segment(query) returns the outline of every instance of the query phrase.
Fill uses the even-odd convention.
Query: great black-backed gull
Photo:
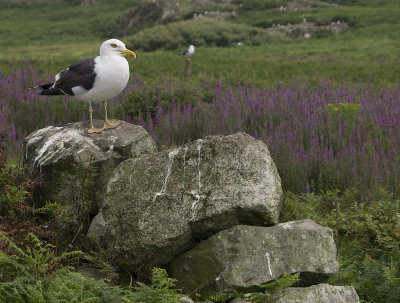
[[[194,54],[195,53],[195,49],[194,45],[191,45],[187,48],[189,49],[187,49],[179,54],[179,55],[190,56]]]
[[[126,48],[125,44],[119,40],[115,39],[109,39],[102,44],[100,48],[100,56],[93,58],[84,59],[73,64],[68,68],[59,72],[55,77],[54,82],[42,84],[31,88],[32,89],[42,89],[39,95],[69,95],[73,96],[80,101],[88,101],[89,105],[90,127],[88,133],[100,132],[106,129],[115,127],[122,122],[112,122],[108,120],[107,113],[107,101],[121,93],[126,86],[129,79],[129,65],[124,56],[125,55],[135,58],[136,54],[132,51]],[[94,128],[93,125],[92,115],[93,111],[91,102],[100,102],[103,101],[105,113],[105,119],[103,128]]]

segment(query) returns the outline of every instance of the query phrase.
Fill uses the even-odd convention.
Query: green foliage
[[[134,288],[135,291],[132,296],[133,301],[128,301],[126,302],[145,303],[178,303],[183,302],[179,299],[183,296],[174,288],[176,280],[168,277],[167,273],[164,269],[158,268],[153,268],[151,278],[152,282],[150,286],[140,282],[137,282],[137,284]]]
[[[176,280],[169,278],[164,269],[156,268],[152,269],[152,284],[137,283],[133,292],[127,289],[111,285],[109,280],[93,280],[73,271],[72,267],[66,266],[79,257],[84,257],[88,260],[93,260],[93,258],[79,251],[66,252],[59,256],[54,256],[54,245],[42,243],[33,233],[28,235],[29,244],[24,251],[18,247],[0,232],[0,241],[5,242],[13,253],[8,255],[0,250],[0,302],[37,303],[118,303],[122,302],[129,303],[179,303],[181,295],[174,287]]]
[[[293,285],[299,281],[299,277],[300,273],[297,273],[293,275],[289,274],[285,274],[281,277],[273,281],[263,285],[256,283],[255,285],[264,289],[264,293],[256,293],[249,296],[247,300],[254,303],[272,303],[277,301],[283,294],[285,290]]]
[[[174,103],[177,104],[193,104],[200,100],[207,103],[212,101],[213,94],[211,89],[205,86],[201,87],[191,82],[186,82],[184,83],[172,80],[165,79],[161,79],[157,82],[153,83],[148,83],[127,93],[122,104],[116,105],[113,109],[113,115],[120,117],[128,117],[132,119],[140,115],[145,116],[149,111],[152,117],[154,117],[158,107],[164,112],[172,108]]]
[[[400,292],[400,238],[400,222],[399,218],[400,200],[394,198],[382,188],[377,189],[367,197],[363,196],[358,190],[353,188],[343,192],[337,191],[329,191],[320,195],[311,194],[297,195],[290,193],[285,193],[283,210],[279,221],[286,221],[304,218],[310,218],[322,225],[331,227],[335,234],[335,239],[338,249],[338,259],[340,263],[340,270],[338,276],[329,282],[338,285],[354,285],[361,299],[365,300],[370,303],[397,303]]]
[[[257,28],[245,25],[240,25],[216,20],[206,19],[204,20],[192,20],[176,22],[165,25],[158,25],[140,32],[128,38],[126,43],[133,48],[138,49],[142,49],[146,51],[153,51],[157,49],[165,49],[169,50],[176,49],[180,47],[187,47],[190,43],[198,47],[207,46],[232,46],[239,41],[247,45],[258,45],[266,43],[276,43],[286,40],[278,34],[270,33],[262,29]]]
[[[38,303],[110,303],[131,302],[132,294],[130,291],[116,286],[112,286],[107,280],[100,280],[98,281],[90,279],[78,273],[74,272],[72,268],[64,267],[55,271],[43,280],[36,283],[31,283],[20,279],[10,282],[0,283],[0,302]]]
[[[4,136],[0,132],[0,215],[14,214],[14,206],[19,203],[21,203],[26,198],[27,192],[21,188],[16,179],[16,173],[17,175],[16,167],[7,161],[6,150],[6,140]]]
[[[361,299],[369,303],[397,303],[400,296],[400,278],[399,261],[386,262],[380,258],[374,258],[367,254],[358,253],[353,255],[352,259],[343,259],[343,256],[339,256],[340,266],[340,271],[338,276],[330,281],[331,284],[342,285],[351,285],[355,287]],[[355,242],[353,249],[357,252],[356,244]],[[398,251],[392,255],[398,254],[400,252]]]
[[[71,262],[77,258],[84,255],[81,251],[66,252],[59,256],[55,256],[54,251],[55,247],[51,244],[44,244],[38,237],[31,233],[29,233],[26,240],[30,242],[25,251],[19,248],[0,232],[0,240],[6,243],[10,249],[11,249],[16,253],[9,257],[2,252],[1,251],[3,261],[9,262],[9,264],[4,264],[15,269],[11,276],[17,277],[28,282],[38,282],[42,280],[54,270],[61,266],[61,262]],[[8,281],[7,275],[3,277]]]
[[[0,168],[0,215],[4,215],[6,214],[13,213],[13,209],[16,204],[22,202],[26,196],[27,192],[18,188],[19,187],[13,184],[9,184],[9,176],[11,167],[11,163],[5,167]]]
[[[243,294],[238,292],[239,291],[232,291],[234,292],[226,293],[221,293],[210,296],[209,300],[214,303],[222,303],[229,302],[236,298],[244,298],[244,296]]]
[[[329,104],[329,109],[333,115],[340,115],[344,120],[353,124],[356,118],[359,114],[360,113],[362,108],[361,104],[349,103],[345,103],[339,102],[338,105]]]
[[[43,217],[51,218],[57,216],[62,210],[63,206],[56,202],[49,201],[45,201],[45,205],[41,207],[32,210],[32,211],[34,215],[45,216]]]
[[[126,0],[121,0],[117,1],[107,0],[95,5],[81,6],[78,1],[70,1],[66,0],[56,1],[23,1],[20,3],[2,0],[0,3],[0,18],[1,26],[0,39],[2,45],[11,46],[19,46],[35,44],[48,46],[50,44],[72,43],[104,40],[110,36],[118,18],[126,9],[137,5],[140,1]]]
[[[69,268],[65,267],[56,271],[47,279],[43,283],[42,291],[43,291],[44,302],[48,303],[59,302],[65,303],[69,302],[74,303],[79,303],[83,302],[88,303],[111,303],[132,302],[132,293],[128,290],[117,286],[113,286],[106,280],[96,280],[90,279],[78,273],[74,272]]]

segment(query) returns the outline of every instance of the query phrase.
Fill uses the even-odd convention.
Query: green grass
[[[310,83],[317,83],[322,80],[331,80],[337,83],[348,81],[353,83],[364,82],[369,79],[372,83],[379,85],[392,86],[397,83],[400,72],[400,59],[398,53],[398,46],[395,40],[366,38],[354,42],[346,34],[323,39],[307,40],[296,40],[281,44],[224,48],[212,47],[197,48],[196,53],[192,59],[192,79],[198,81],[214,79],[229,82],[233,84],[247,82],[262,85],[273,86],[276,82],[289,83],[298,80],[303,80]],[[0,66],[6,70],[10,68],[9,61],[20,62],[30,62],[36,69],[54,73],[68,66],[73,62],[84,57],[96,56],[98,52],[99,42],[80,44],[71,44],[47,46],[29,46],[25,48],[6,48],[0,55]],[[182,79],[186,58],[177,55],[177,51],[163,51],[147,52],[137,51],[137,59],[131,61],[131,70],[141,78],[150,81],[158,79],[160,74]]]
[[[385,40],[377,41],[373,39],[364,39],[355,44],[348,41],[345,36],[318,40],[297,40],[282,44],[263,45],[255,47],[209,48],[198,48],[192,60],[192,74],[195,79],[202,80],[206,75],[232,83],[245,82],[247,81],[259,85],[273,85],[278,81],[282,83],[289,83],[299,79],[309,82],[317,83],[322,80],[332,80],[336,82],[363,82],[370,78],[372,82],[378,85],[392,85],[396,83],[400,69],[400,60],[397,54],[397,44],[392,40]],[[138,57],[134,64],[134,71],[141,77],[147,80],[157,78],[159,73],[168,74],[179,78],[184,68],[184,59],[178,56],[172,51],[158,51],[150,53],[138,53]]]
[[[331,80],[336,83],[348,81],[355,83],[369,81],[377,85],[390,86],[397,84],[400,71],[400,58],[398,49],[400,40],[399,6],[396,0],[388,0],[374,1],[351,1],[353,6],[344,6],[328,8],[313,8],[311,10],[291,12],[242,10],[237,17],[229,20],[241,24],[260,26],[275,23],[299,22],[304,18],[324,23],[333,20],[346,20],[352,26],[344,34],[316,39],[278,39],[271,43],[265,43],[259,46],[229,47],[197,47],[192,66],[192,79],[196,81],[209,80],[221,80],[234,84],[248,82],[258,85],[272,86],[277,82],[286,83],[301,80],[314,84],[322,80]],[[33,5],[6,5],[4,0],[0,2],[0,69],[6,72],[10,69],[10,62],[17,64],[27,61],[40,71],[55,73],[79,59],[97,55],[101,42],[110,36],[114,28],[118,16],[128,7],[137,5],[138,1],[105,1],[100,4],[84,7],[77,5],[74,1],[46,2]],[[182,79],[185,59],[177,55],[179,49],[170,51],[137,52],[138,57],[131,65],[132,71],[145,80],[156,81],[161,74]],[[133,39],[132,48],[136,51]],[[128,41],[130,37],[121,38]]]
[[[116,1],[106,0],[99,5],[81,6],[75,1],[50,1],[36,2],[32,4],[7,4],[7,1],[1,0],[0,5],[0,45],[8,47],[22,47],[28,45],[35,45],[39,46],[48,45],[56,45],[68,43],[83,43],[87,41],[100,41],[105,39],[111,37],[117,18],[121,15],[123,11],[130,7],[134,7],[140,2],[137,0],[122,0]]]

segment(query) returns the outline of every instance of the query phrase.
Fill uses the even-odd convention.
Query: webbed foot
[[[99,133],[103,131],[104,129],[105,131],[105,127],[101,128],[97,128],[91,127],[88,129],[88,133]]]
[[[107,119],[107,121],[106,119],[103,127],[105,129],[109,129],[114,128],[122,123],[120,122],[122,121],[118,121],[112,122],[111,121]]]

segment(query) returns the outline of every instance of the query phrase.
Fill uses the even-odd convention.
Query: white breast
[[[96,73],[96,77],[92,89],[86,91],[86,92],[76,95],[76,99],[84,101],[98,102],[111,99],[121,93],[126,86],[129,79],[129,65],[127,61],[124,57],[117,55],[113,56],[95,57],[95,65],[94,72]]]

